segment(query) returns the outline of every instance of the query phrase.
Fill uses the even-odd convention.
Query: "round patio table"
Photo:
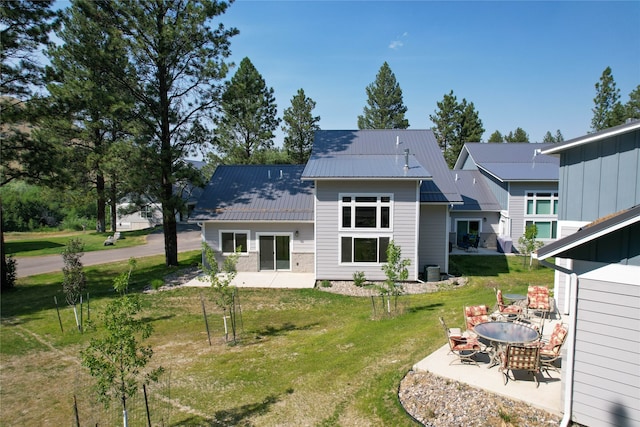
[[[512,293],[506,294],[506,293],[502,295],[505,299],[511,302],[519,301],[523,300],[527,298],[527,296],[522,294],[510,294]]]
[[[538,340],[540,338],[540,334],[532,328],[520,324],[509,322],[487,322],[478,324],[474,328],[474,332],[479,336],[488,340],[492,348],[490,356],[491,362],[490,367],[500,364],[499,355],[502,348],[505,344],[522,344]]]

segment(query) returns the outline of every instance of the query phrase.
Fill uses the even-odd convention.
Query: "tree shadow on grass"
[[[287,322],[278,327],[273,326],[269,325],[262,329],[254,331],[255,334],[258,339],[266,337],[280,336],[292,331],[297,330],[309,330],[317,326],[320,323],[312,323],[307,325],[301,326],[297,326],[291,323]]]
[[[61,248],[65,246],[64,244],[54,242],[50,241],[45,241],[40,240],[36,241],[31,241],[5,242],[5,249],[8,255],[10,254],[35,251],[44,249]]]
[[[407,308],[407,312],[411,313],[415,313],[425,311],[432,311],[436,309],[444,306],[444,304],[442,303],[433,303],[435,304],[431,304],[416,306],[414,306]]]
[[[203,420],[198,417],[193,417],[182,421],[178,424],[172,425],[189,426],[199,426],[206,425],[211,427],[242,426],[248,427],[254,425],[248,418],[265,414],[270,410],[270,408],[280,400],[279,396],[275,395],[269,395],[261,402],[243,405],[237,407],[215,412],[213,419],[209,419]],[[285,392],[291,394],[294,391],[290,389]]]

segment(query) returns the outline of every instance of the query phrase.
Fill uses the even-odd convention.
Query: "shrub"
[[[353,273],[353,280],[355,285],[359,287],[363,287],[366,283],[366,280],[365,273],[361,271],[357,271]]]
[[[330,287],[332,286],[330,281],[326,280],[322,280],[324,281],[321,281],[321,287],[326,288]]]

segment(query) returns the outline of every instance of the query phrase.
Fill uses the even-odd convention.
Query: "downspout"
[[[560,427],[568,427],[571,421],[573,383],[573,379],[575,362],[575,333],[577,321],[577,293],[578,277],[576,273],[563,267],[552,264],[543,259],[538,261],[545,266],[569,275],[569,288],[570,316],[569,333],[571,337],[567,343],[567,367],[564,391],[564,402],[563,417],[560,423]],[[565,304],[565,311],[568,307]]]

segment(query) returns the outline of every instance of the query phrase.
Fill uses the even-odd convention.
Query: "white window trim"
[[[523,237],[526,232],[527,222],[531,222],[535,224],[543,222],[556,223],[556,237],[536,237],[536,239],[544,242],[548,242],[557,240],[559,231],[558,228],[558,222],[556,218],[552,218],[539,216],[530,216],[524,218],[523,224],[524,228],[523,229]]]
[[[529,190],[524,192],[524,218],[552,218],[557,220],[557,213],[541,214],[536,214],[535,212],[537,205],[537,200],[551,200],[551,206],[553,212],[554,202],[559,202],[558,191],[546,190]],[[528,207],[528,203],[530,200],[534,200],[534,213],[527,213]],[[537,197],[541,193],[548,193],[552,195],[549,197]],[[528,193],[533,193],[533,197],[529,197]]]
[[[345,232],[370,232],[374,233],[385,232],[393,232],[394,200],[393,193],[379,193],[338,193],[338,230]],[[355,208],[359,206],[365,207],[376,206],[376,227],[366,228],[368,227],[355,227],[355,219],[356,221]],[[381,206],[389,206],[389,228],[380,228],[381,212]],[[342,220],[344,206],[351,206],[351,223],[352,227],[343,227]],[[376,197],[377,202],[355,202],[356,197]],[[353,202],[343,202],[343,197],[351,197]],[[389,197],[388,204],[381,201],[382,197]]]
[[[454,232],[457,233],[458,227],[458,223],[461,222],[467,222],[476,221],[479,223],[479,227],[478,232],[480,234],[484,231],[482,230],[483,226],[483,219],[481,218],[456,218],[455,221],[455,227]],[[469,231],[466,232],[469,233]]]
[[[250,230],[240,230],[232,229],[226,230],[220,229],[218,235],[218,246],[219,252],[225,255],[230,255],[236,252],[223,252],[222,247],[222,233],[234,233],[234,247],[238,247],[235,243],[235,234],[247,234],[247,245],[246,252],[240,252],[238,256],[248,256],[250,251],[251,244],[250,235]]]
[[[342,239],[346,237],[353,239],[370,239],[374,238],[378,239],[383,238],[388,238],[390,243],[393,239],[393,235],[389,233],[380,234],[378,233],[374,234],[352,233],[344,233],[338,235],[338,249],[337,253],[338,257],[338,265],[347,266],[381,266],[387,263],[385,262],[342,262]],[[352,251],[354,246],[352,245]]]

